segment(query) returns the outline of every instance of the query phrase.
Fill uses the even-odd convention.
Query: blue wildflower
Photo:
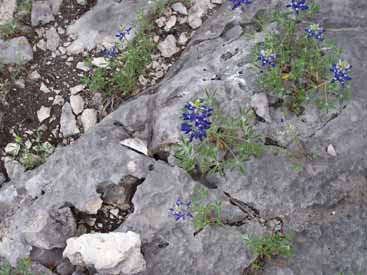
[[[295,11],[297,15],[299,14],[300,10],[308,10],[309,8],[310,7],[305,4],[306,1],[304,0],[292,0],[292,2],[285,7],[290,8],[291,8]]]
[[[348,75],[351,70],[352,66],[345,61],[339,60],[340,61],[336,64],[333,64],[332,68],[330,70],[333,74],[334,72],[334,77],[331,81],[331,83],[338,82],[339,82],[342,87],[344,88],[345,86],[345,81],[348,81],[353,79]]]
[[[102,51],[103,55],[107,58],[115,58],[117,56],[118,52],[117,46],[115,46],[117,45],[113,46],[111,50],[105,49]]]
[[[228,0],[233,3],[232,11],[233,10],[237,9],[237,8],[242,6],[243,4],[246,5],[253,3],[251,1],[253,0]]]
[[[195,139],[203,140],[203,138],[207,136],[206,131],[211,127],[211,123],[209,120],[209,118],[212,114],[213,109],[204,104],[204,102],[201,98],[185,105],[185,111],[182,116],[184,122],[181,126],[181,130],[185,135],[190,135],[189,140],[191,143]]]
[[[129,28],[128,28],[124,31],[119,31],[116,35],[117,38],[121,41],[125,39],[126,35],[129,35],[132,29],[130,26]]]
[[[258,60],[261,61],[263,66],[270,65],[273,67],[275,67],[276,64],[275,63],[277,57],[275,53],[270,49],[266,49],[268,50],[261,50],[259,55]]]
[[[319,26],[321,25],[318,24],[314,24],[310,25],[309,29],[305,29],[305,31],[308,35],[307,38],[311,38],[311,37],[315,36],[316,39],[320,41],[323,41],[324,37],[323,36],[325,32],[325,29]]]
[[[171,214],[175,216],[175,220],[178,221],[180,220],[185,221],[189,216],[189,218],[193,218],[193,215],[190,213],[191,201],[186,202],[188,203],[183,203],[179,197],[176,201],[174,208],[170,208],[169,210]]]

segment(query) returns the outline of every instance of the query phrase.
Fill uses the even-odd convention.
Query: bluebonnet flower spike
[[[118,52],[118,50],[116,46],[112,46],[114,47],[110,50],[106,49],[105,48],[102,52],[105,57],[110,58],[115,58],[117,56]]]
[[[124,31],[119,31],[116,35],[117,38],[121,41],[125,39],[127,33],[127,36],[128,34],[129,36],[132,29],[131,27],[128,28]]]
[[[345,86],[345,81],[348,81],[353,79],[349,76],[349,72],[351,71],[352,66],[345,61],[339,60],[340,61],[336,64],[333,64],[332,68],[330,70],[334,75],[333,80],[332,78],[331,83],[338,82],[339,82],[342,87],[344,88]]]
[[[252,3],[252,0],[228,0],[233,3],[232,11],[233,10],[234,10],[243,5],[247,5]]]
[[[174,208],[170,208],[169,211],[175,218],[176,221],[180,221],[180,220],[184,221],[188,218],[193,218],[193,215],[190,213],[191,201],[188,201],[188,202],[184,204],[179,197],[176,201]]]
[[[268,50],[261,50],[259,55],[258,60],[261,61],[261,62],[263,66],[270,65],[273,67],[275,67],[276,64],[275,63],[277,57],[275,53],[270,49],[266,49]]]
[[[325,29],[319,26],[321,25],[318,24],[313,24],[307,29],[305,29],[305,32],[309,35],[306,37],[310,38],[314,36],[315,36],[316,39],[320,41],[323,41],[324,37],[323,36],[325,32]]]
[[[309,5],[308,7],[305,2],[307,1],[305,0],[292,0],[292,2],[285,7],[290,8],[291,8],[295,11],[297,15],[299,14],[300,10],[307,10],[309,9]]]
[[[212,114],[213,109],[206,105],[202,99],[198,99],[185,105],[185,111],[182,116],[184,123],[181,124],[181,130],[184,134],[189,135],[189,141],[191,142],[195,139],[203,140],[203,138],[207,136],[206,131],[211,127],[211,123],[209,120],[209,118]]]

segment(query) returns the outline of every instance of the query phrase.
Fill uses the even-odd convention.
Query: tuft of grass
[[[153,32],[153,25],[149,17],[141,11],[138,14],[138,21],[133,28],[135,31],[135,36],[133,40],[123,43],[119,41],[115,44],[120,54],[115,58],[106,59],[108,65],[104,68],[96,68],[90,77],[82,79],[83,84],[86,84],[91,91],[99,91],[104,92],[107,96],[118,95],[127,96],[133,94],[137,87],[139,76],[144,73],[147,65],[152,61],[151,56],[155,47],[152,40]]]
[[[17,0],[17,11],[25,14],[30,14],[32,10],[32,0]]]
[[[15,20],[11,20],[5,23],[0,25],[0,37],[5,38],[6,38],[14,34],[18,31],[18,26],[16,21]]]
[[[32,139],[32,144],[33,144],[32,148],[27,148],[24,143],[20,136],[16,136],[14,146],[12,153],[12,157],[19,160],[27,169],[32,169],[36,167],[41,165],[46,162],[48,156],[52,154],[55,148],[48,142],[41,142],[41,132],[37,131],[33,140]]]
[[[257,258],[253,265],[252,264],[252,269],[259,270],[263,268],[265,264],[265,261],[269,261],[278,256],[288,258],[292,257],[294,253],[294,249],[291,236],[281,235],[278,233],[274,233],[266,235],[259,237],[250,237],[246,234],[243,238],[246,244],[252,252]]]
[[[13,269],[9,263],[5,263],[1,265],[0,266],[0,275],[15,275],[13,274],[22,275],[36,275],[30,271],[29,270],[31,262],[30,259],[26,259],[28,258],[19,260],[15,269]]]
[[[337,48],[335,42],[326,39],[322,42],[313,38],[308,38],[304,30],[306,26],[303,20],[307,18],[310,22],[320,7],[312,3],[309,11],[300,14],[294,19],[290,18],[290,12],[275,11],[269,20],[269,23],[275,23],[277,29],[267,34],[263,43],[261,43],[254,48],[253,55],[254,62],[258,62],[259,53],[261,49],[270,50],[277,55],[276,66],[264,69],[258,81],[259,87],[269,93],[274,93],[283,99],[286,107],[292,112],[298,115],[302,114],[307,104],[312,103],[327,111],[335,107],[338,101],[349,99],[351,95],[350,87],[343,89],[336,83],[329,83],[332,78],[329,70],[340,58],[342,50]],[[264,23],[259,19],[257,23],[264,26]]]
[[[221,202],[217,201],[212,203],[208,203],[206,202],[208,195],[208,191],[206,188],[199,186],[195,186],[193,193],[192,199],[191,200],[192,204],[190,209],[193,214],[194,218],[193,220],[195,229],[198,231],[202,230],[205,227],[209,225],[222,225],[221,216]]]

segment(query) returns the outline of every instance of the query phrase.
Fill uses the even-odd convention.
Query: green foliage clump
[[[16,21],[15,20],[11,20],[5,23],[0,25],[0,37],[2,38],[6,38],[14,34],[18,31],[18,26]]]
[[[12,153],[11,153],[14,159],[18,158],[20,162],[24,165],[24,167],[28,169],[32,169],[46,162],[48,156],[52,154],[55,148],[48,142],[41,142],[41,133],[37,131],[33,140],[33,145],[31,148],[27,148],[27,147],[20,136],[16,136],[15,141],[13,148]]]
[[[250,237],[246,235],[243,238],[245,242],[250,249],[253,254],[257,257],[257,261],[255,261],[254,269],[259,269],[263,268],[266,260],[272,260],[274,257],[279,256],[283,257],[288,258],[292,257],[294,253],[293,243],[292,242],[292,238],[288,236],[284,235],[280,235],[279,233],[275,233],[257,237]]]
[[[133,40],[129,41],[120,41],[116,42],[116,47],[120,54],[114,58],[106,58],[107,67],[101,68],[95,68],[91,76],[83,79],[83,83],[86,84],[91,91],[103,91],[108,97],[116,94],[124,96],[131,95],[135,90],[137,88],[139,76],[143,74],[147,65],[151,63],[151,58],[154,48],[154,44],[152,39],[153,31],[153,26],[150,18],[141,11],[138,15],[138,23],[134,26],[135,36]]]
[[[213,108],[213,114],[211,118],[211,126],[207,131],[207,137],[199,142],[190,142],[186,137],[182,137],[181,142],[175,146],[175,156],[178,162],[178,165],[190,173],[198,173],[204,175],[209,175],[218,174],[223,177],[225,169],[231,169],[229,170],[239,169],[241,173],[245,173],[245,163],[253,157],[258,157],[264,152],[263,139],[253,128],[254,116],[250,111],[241,110],[239,117],[235,118],[222,115],[219,109],[214,107],[214,99],[209,97],[209,106]]]
[[[205,188],[197,185],[194,189],[193,195],[191,201],[192,202],[190,210],[192,211],[194,219],[193,220],[195,229],[198,231],[203,229],[206,225],[222,225],[221,216],[221,202],[217,201],[212,203],[206,203],[208,196],[208,190]]]
[[[275,11],[271,17],[270,22],[275,24],[276,30],[269,32],[266,36],[264,42],[256,46],[253,53],[254,61],[258,62],[259,52],[263,49],[276,54],[276,66],[269,66],[269,68],[265,68],[258,81],[260,87],[267,92],[276,94],[282,98],[286,107],[292,112],[298,115],[302,113],[306,105],[310,103],[314,103],[322,109],[328,110],[334,108],[337,102],[343,100],[350,98],[351,94],[350,87],[342,88],[337,82],[331,83],[332,76],[329,69],[340,59],[342,50],[337,48],[334,42],[327,40],[323,41],[313,38],[308,38],[305,32],[305,26],[304,19],[311,20],[319,9],[318,6],[312,3],[309,10],[299,14],[293,20],[290,16],[293,12],[287,12]]]
[[[36,275],[29,271],[29,268],[31,263],[30,259],[21,259],[17,264],[16,268],[14,270],[9,263],[5,263],[1,265],[0,266],[0,275]]]

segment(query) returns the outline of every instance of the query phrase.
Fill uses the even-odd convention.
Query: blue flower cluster
[[[270,65],[273,67],[275,67],[276,64],[275,63],[277,57],[275,53],[270,49],[266,49],[268,50],[261,50],[260,52],[260,56],[258,58],[259,62],[260,60],[263,66]]]
[[[305,0],[292,0],[292,2],[285,7],[290,8],[291,8],[295,11],[297,15],[299,14],[300,10],[307,10],[309,9],[309,5],[308,7],[305,2],[307,1]]]
[[[193,215],[190,213],[191,201],[186,202],[188,203],[183,203],[179,197],[176,201],[174,208],[170,208],[169,211],[175,218],[176,221],[180,221],[180,220],[184,221],[188,218],[193,218]]]
[[[352,67],[350,64],[345,61],[339,60],[340,61],[336,64],[333,64],[332,68],[329,70],[334,74],[334,78],[330,81],[332,82],[330,83],[339,82],[342,87],[344,88],[345,86],[345,81],[353,80],[352,79],[349,75]]]
[[[203,99],[199,99],[189,103],[185,105],[185,111],[183,114],[183,118],[184,122],[181,126],[181,131],[185,134],[190,135],[189,140],[191,143],[195,139],[203,140],[203,138],[207,136],[206,131],[211,127],[211,123],[209,119],[212,114],[213,109],[209,107],[205,104]]]
[[[128,28],[124,31],[119,31],[116,35],[117,38],[121,41],[123,41],[125,39],[126,35],[130,35],[130,33],[132,29],[130,26],[129,28]]]
[[[323,41],[324,37],[323,36],[325,32],[326,32],[324,28],[320,27],[320,25],[318,24],[313,24],[307,29],[305,29],[305,32],[309,35],[306,37],[310,38],[314,36],[317,40],[322,41]]]
[[[116,45],[114,46],[113,46],[111,50],[107,49],[105,49],[102,51],[103,55],[107,58],[111,58],[111,59],[116,57],[118,53],[118,50]]]
[[[102,52],[103,55],[107,58],[108,58],[112,59],[116,57],[118,53],[118,49],[116,45],[111,48],[113,49],[104,49]],[[122,41],[125,39],[126,35],[129,35],[132,29],[131,26],[124,31],[119,31],[116,35],[117,38],[121,41]]]
[[[252,3],[252,0],[228,0],[233,3],[232,11],[233,10],[234,10],[243,5],[247,5]]]

